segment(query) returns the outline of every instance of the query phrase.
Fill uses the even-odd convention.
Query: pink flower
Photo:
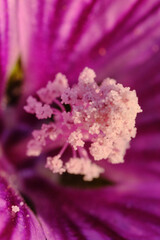
[[[131,0],[127,1],[121,0],[112,1],[108,0],[29,0],[25,1],[11,0],[5,0],[0,2],[0,240],[7,240],[66,240],[112,240],[156,240],[160,238],[160,193],[159,189],[160,179],[160,165],[159,151],[160,145],[159,122],[160,118],[159,107],[159,91],[160,75],[159,71],[160,57],[160,20],[159,16],[160,4],[159,0]],[[144,110],[136,117],[137,113],[141,111],[140,107]]]

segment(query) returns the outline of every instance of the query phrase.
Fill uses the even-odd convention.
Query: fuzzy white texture
[[[52,157],[48,157],[46,165],[52,172],[61,174],[66,171],[73,174],[80,174],[84,175],[84,180],[88,181],[98,177],[104,170],[93,162],[105,159],[112,163],[120,163],[124,162],[124,156],[129,145],[131,138],[134,138],[136,134],[135,122],[137,114],[142,111],[138,103],[138,99],[135,90],[131,91],[129,87],[125,87],[121,84],[117,84],[114,79],[107,78],[99,85],[95,82],[96,73],[91,69],[86,67],[80,74],[77,84],[70,88],[66,77],[62,74],[57,74],[53,82],[49,82],[46,87],[41,89],[36,93],[40,101],[30,96],[27,101],[27,105],[24,109],[31,114],[35,114],[38,119],[44,119],[54,117],[54,122],[51,121],[47,124],[43,124],[40,130],[33,131],[33,138],[28,145],[28,156],[34,155],[38,157],[49,141],[61,141],[65,143],[58,155]],[[69,157],[68,161],[64,160],[64,153],[70,145],[72,149],[73,155]],[[70,106],[69,112],[66,111],[65,106]],[[58,107],[50,107],[53,103]],[[85,148],[86,144],[89,144],[89,147]]]

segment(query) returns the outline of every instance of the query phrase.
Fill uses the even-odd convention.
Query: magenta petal
[[[31,210],[26,205],[23,200],[18,193],[13,187],[6,179],[7,177],[4,172],[1,171],[0,174],[0,239],[3,240],[45,240],[45,239],[42,228]],[[13,177],[12,181],[13,183],[14,175]]]
[[[75,81],[75,76],[87,65],[93,68],[97,73],[100,79],[107,76],[113,76],[122,81],[131,81],[141,77],[142,72],[141,67],[148,63],[153,63],[153,58],[159,50],[160,37],[159,33],[159,11],[160,4],[158,0],[148,1],[140,0],[141,1],[132,0],[126,2],[117,0],[112,2],[108,0],[103,1],[99,0],[55,1],[56,0],[48,1],[29,0],[20,2],[20,25],[22,57],[26,73],[27,85],[32,91],[49,80],[56,73],[60,71],[68,75],[71,81]],[[28,14],[31,17],[28,19]],[[137,73],[135,69],[139,70]]]
[[[26,182],[27,189],[36,207],[37,215],[43,227],[45,233],[48,240],[54,239],[87,240],[112,240],[110,239],[119,240],[143,240],[158,240],[160,233],[159,223],[160,221],[160,200],[159,183],[155,181],[150,184],[141,183],[135,184],[124,184],[117,186],[112,186],[105,188],[85,190],[64,188],[58,188],[40,178],[35,178]]]
[[[22,58],[26,75],[26,91],[32,91],[49,80],[49,78],[59,71],[65,73],[69,77],[70,81],[75,81],[75,77],[85,66],[89,64],[97,71],[97,63],[94,65],[95,59],[90,55],[90,51],[96,49],[96,46],[101,39],[110,34],[122,19],[124,15],[131,11],[137,1],[133,0],[125,1],[121,1],[117,0],[112,3],[111,1],[107,0],[103,1],[99,0],[82,0],[72,1],[74,0],[66,1],[67,0],[57,1],[53,0],[49,1],[27,0],[29,1],[20,1],[19,9],[20,13],[20,34],[22,54]]]
[[[144,82],[149,81],[151,77],[155,77],[155,73],[157,73],[158,67],[160,60],[159,56],[160,44],[160,31],[159,27],[160,21],[159,14],[160,6],[160,2],[157,0],[150,1],[141,0],[139,1],[134,1],[134,4],[125,12],[120,20],[114,26],[109,32],[105,32],[99,40],[90,50],[90,57],[92,56],[98,72],[104,77],[109,75],[124,83],[140,88],[141,91],[144,87]],[[104,54],[101,48],[104,48],[106,52]]]
[[[2,0],[4,1],[0,1],[0,99],[2,97],[5,85],[6,80],[9,73],[13,67],[16,62],[19,53],[18,44],[18,37],[17,16],[17,1],[15,0]]]

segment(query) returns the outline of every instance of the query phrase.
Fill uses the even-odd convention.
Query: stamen
[[[123,87],[122,84],[117,84],[115,80],[109,78],[104,80],[99,87],[95,80],[95,72],[91,69],[85,68],[80,75],[78,80],[78,84],[70,88],[66,78],[63,74],[57,74],[55,80],[46,84],[48,85],[37,92],[37,98],[29,97],[27,101],[27,106],[25,106],[25,110],[30,113],[35,114],[38,119],[50,118],[50,123],[42,125],[41,129],[33,131],[33,139],[29,142],[28,147],[27,154],[37,156],[51,143],[55,143],[59,142],[63,145],[58,155],[52,157],[48,157],[46,165],[52,172],[61,174],[66,171],[73,174],[80,174],[84,175],[84,180],[88,181],[98,177],[104,170],[93,162],[94,160],[98,161],[106,158],[110,163],[122,163],[124,160],[124,156],[127,148],[129,148],[129,142],[136,134],[135,121],[137,114],[142,111],[138,104],[138,100],[135,91],[131,91],[129,87]],[[64,152],[71,147],[70,155],[66,161]],[[66,104],[70,106],[68,113],[65,108]]]
[[[82,140],[83,136],[80,129],[76,129],[78,130],[72,132],[69,136],[68,138],[68,142],[72,145],[75,150],[77,150],[78,145],[79,146],[83,147],[84,145],[84,141]]]
[[[84,175],[84,178],[82,178],[86,181],[90,181],[94,179],[92,178],[98,178],[100,174],[104,172],[104,169],[95,164],[90,161],[92,160],[81,158],[70,158],[70,159],[66,164],[66,171],[67,169],[68,173],[75,174],[79,174]]]
[[[63,92],[68,86],[68,82],[66,76],[60,73],[59,72],[56,76],[54,81],[53,82],[49,81],[46,87],[39,90],[37,93],[41,101],[47,104],[51,104],[54,101],[56,101],[56,98],[60,97]]]
[[[52,110],[50,106],[47,104],[42,105],[42,103],[37,101],[36,99],[30,96],[27,100],[27,104],[29,104],[23,108],[29,113],[35,114],[33,113],[35,113],[37,118],[39,119],[43,119],[50,118],[52,114]]]
[[[63,166],[63,162],[60,158],[60,155],[56,155],[55,157],[47,157],[47,162],[45,166],[50,169],[53,173],[57,173],[61,174],[65,172],[65,168]]]

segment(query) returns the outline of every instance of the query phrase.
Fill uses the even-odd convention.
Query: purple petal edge
[[[0,174],[0,239],[3,240],[44,240],[46,239],[43,233],[43,231],[40,225],[32,211],[30,210],[18,193],[8,181],[6,178],[8,179],[8,177],[5,172],[1,171]],[[12,177],[10,176],[12,183],[14,180],[14,174]]]

